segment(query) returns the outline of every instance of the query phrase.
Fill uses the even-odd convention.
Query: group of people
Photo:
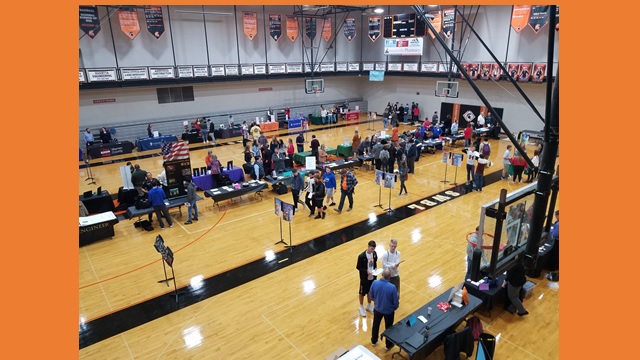
[[[307,172],[307,176],[306,184],[297,169],[293,169],[292,174],[292,181],[291,188],[294,205],[294,211],[298,208],[298,204],[306,205],[310,212],[308,216],[312,218],[315,214],[315,219],[324,219],[326,215],[327,206],[336,206],[334,195],[339,185],[341,194],[338,207],[333,210],[340,214],[345,206],[345,200],[349,200],[348,212],[353,209],[354,202],[353,197],[358,181],[354,174],[349,169],[341,169],[339,184],[331,168],[326,167],[323,174],[316,170],[312,169]],[[305,201],[300,200],[300,192],[305,191],[304,197]]]
[[[403,104],[395,101],[395,104],[391,104],[389,101],[383,112],[383,125],[385,130],[388,129],[388,126],[397,127],[399,122],[408,123],[410,121],[414,124],[418,122],[420,117],[420,112],[419,103],[412,102],[410,106],[408,103]]]
[[[101,142],[104,144],[110,143],[114,141],[111,134],[110,130],[103,126],[100,130],[99,135]],[[83,134],[83,138],[86,147],[94,145],[95,141],[95,137],[91,131],[90,128],[86,128]]]
[[[327,109],[325,109],[324,105],[321,105],[320,113],[323,126],[327,123],[329,124],[333,124],[337,123],[338,119],[338,109],[335,105],[331,108]]]
[[[531,169],[523,156],[516,149],[512,157],[511,152],[513,145],[509,144],[503,155],[502,162],[504,167],[501,176],[502,180],[508,180],[511,176],[513,184],[514,182],[522,183],[522,175],[524,172],[527,176],[526,183],[530,183],[537,178],[539,172],[540,160],[543,145],[540,142],[534,150],[531,161],[534,166]],[[524,148],[524,144],[520,145]]]

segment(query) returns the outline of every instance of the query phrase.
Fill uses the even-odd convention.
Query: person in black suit
[[[110,143],[112,140],[112,138],[110,133],[108,129],[104,127],[102,127],[100,131],[100,135],[99,135],[102,142],[104,144]]]
[[[517,311],[519,316],[523,316],[528,314],[528,312],[524,307],[520,299],[520,291],[522,287],[526,282],[525,268],[522,262],[522,258],[519,258],[516,262],[513,267],[508,270],[505,280],[502,285],[503,288],[506,287],[508,297],[511,303],[507,310],[513,314]]]

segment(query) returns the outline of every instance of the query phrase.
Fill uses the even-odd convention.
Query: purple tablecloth
[[[214,184],[214,180],[212,175],[208,174],[208,175],[193,177],[194,184],[199,188],[203,190],[207,190],[212,189],[218,187]],[[229,179],[233,182],[245,181],[244,171],[240,168],[234,166],[234,168],[230,170],[223,169],[222,174],[229,174]]]

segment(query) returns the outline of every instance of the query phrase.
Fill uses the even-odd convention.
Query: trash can
[[[478,346],[475,359],[478,360],[488,360],[493,359],[495,349],[495,345],[496,341],[495,336],[487,333],[481,333],[478,342]]]

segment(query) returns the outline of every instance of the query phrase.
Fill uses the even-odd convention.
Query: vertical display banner
[[[443,15],[442,18],[442,32],[445,37],[450,38],[453,34],[455,30],[455,10],[456,9],[452,8],[442,10]]]
[[[332,33],[332,25],[331,18],[325,18],[327,19],[323,19],[322,26],[322,38],[328,43],[331,37]]]
[[[437,33],[440,33],[442,29],[442,15],[441,11],[431,11],[433,12],[429,12],[429,14],[433,15],[433,19],[428,19],[428,21],[430,21],[432,25],[435,29]],[[436,36],[429,30],[428,32],[432,39],[435,39]]]
[[[514,5],[512,11],[511,26],[518,34],[528,23],[531,9],[531,5]]]
[[[452,156],[451,160],[451,165],[458,167],[460,167],[462,164],[463,154],[459,154],[453,153]]]
[[[480,78],[483,80],[490,80],[491,68],[491,64],[489,63],[482,63],[481,66],[480,74]]]
[[[257,34],[257,16],[256,12],[247,11],[243,11],[243,26],[244,34],[251,40],[253,40]]]
[[[286,18],[286,28],[287,36],[293,43],[297,39],[299,31],[299,27],[298,20],[295,16],[291,16],[287,15]]]
[[[491,71],[490,75],[491,79],[495,81],[499,81],[501,77],[502,73],[502,69],[499,64],[494,64],[491,64]]]
[[[369,18],[369,24],[368,35],[371,40],[371,41],[375,42],[380,35],[381,31],[381,17],[379,16],[372,16],[370,17]]]
[[[532,5],[531,7],[529,20],[528,23],[529,25],[536,34],[545,26],[548,24],[550,11],[550,5]]]
[[[163,18],[163,14],[162,7],[156,6],[145,6],[144,10],[147,27],[148,32],[151,33],[157,40],[164,33],[165,29]]]
[[[532,82],[537,83],[541,83],[544,81],[546,74],[546,64],[534,64],[533,68],[532,77]]]
[[[524,64],[520,64],[519,69],[517,82],[527,82],[530,80],[531,76],[531,72],[532,64],[528,63],[529,64],[525,63]]]
[[[384,173],[384,187],[387,188],[393,189],[395,184],[395,174],[393,173]]]
[[[137,12],[134,7],[123,7],[118,10],[118,16],[122,32],[126,35],[132,40],[137,36],[140,31],[140,26]]]
[[[344,23],[344,30],[343,32],[348,41],[351,42],[356,35],[356,22],[355,18],[351,17],[347,18],[345,18]]]
[[[282,206],[283,202],[279,199],[278,198],[274,198],[274,212],[276,216],[280,217],[282,212]]]
[[[316,28],[316,19],[314,18],[305,18],[305,33],[312,43],[314,39],[315,38],[317,29]]]
[[[515,80],[516,80],[519,72],[519,64],[515,63],[510,63],[509,65],[508,63],[507,70],[508,74],[506,74]]]
[[[375,184],[379,186],[382,184],[382,180],[384,176],[385,173],[384,172],[380,170],[376,170],[375,177]]]
[[[281,19],[281,15],[277,14],[269,14],[269,22],[270,36],[277,42],[281,36],[282,34]]]
[[[97,6],[79,6],[79,21],[80,29],[87,35],[92,39],[100,32],[101,28],[98,15],[98,11]]]
[[[448,163],[448,159],[450,158],[450,151],[448,150],[443,150],[442,155],[442,162],[446,164]],[[443,145],[444,147],[444,144]]]
[[[283,218],[285,221],[292,222],[293,220],[294,209],[294,205],[284,202],[283,201],[282,206]]]

